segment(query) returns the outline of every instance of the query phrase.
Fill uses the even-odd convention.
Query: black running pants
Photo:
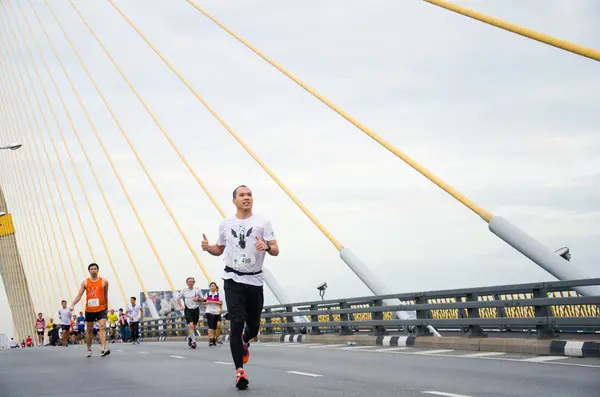
[[[250,285],[236,282],[232,280],[225,280],[224,285],[225,297],[227,304],[228,319],[230,323],[230,346],[232,355],[236,368],[243,368],[243,344],[248,342],[258,335],[260,324],[260,320],[264,302],[263,287]],[[242,333],[244,333],[244,339],[242,342]]]

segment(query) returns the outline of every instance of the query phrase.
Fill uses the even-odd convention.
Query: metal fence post
[[[372,327],[372,334],[377,336],[382,335],[387,335],[388,333],[385,327],[386,326],[377,325]],[[384,320],[384,315],[383,311],[372,312],[372,319],[375,320]],[[373,302],[372,306],[380,308],[383,310],[383,301],[380,299],[378,299]]]
[[[557,334],[553,326],[549,325],[548,321],[548,317],[552,317],[552,314],[550,306],[534,306],[534,313],[535,317],[546,317],[546,324],[540,324],[536,325],[537,335],[537,339],[554,338]],[[543,288],[533,288],[533,298],[548,298],[548,293],[546,288],[542,287]]]
[[[264,330],[264,334],[271,334],[273,333],[273,329],[270,327],[265,327]],[[272,318],[270,317],[265,317],[265,323],[268,324],[272,324]],[[272,312],[273,311],[269,308],[265,308],[264,311],[265,314],[271,314]]]
[[[287,324],[291,324],[291,326],[286,326],[286,333],[289,334],[293,334],[295,333],[294,328],[295,320],[294,322],[293,314],[290,316],[286,316],[286,322]],[[287,312],[293,312],[293,306],[285,306],[286,313]]]
[[[426,325],[418,325],[414,328],[416,336],[429,336],[433,335]],[[430,309],[420,309],[416,311],[417,319],[421,319],[426,320],[430,319]],[[417,304],[428,304],[426,296],[417,296],[415,300]]]
[[[320,329],[318,326],[315,326],[311,327],[311,334],[314,335],[320,335],[321,333]],[[311,322],[319,322],[319,315],[317,314],[315,315],[311,315]],[[318,309],[318,304],[314,304],[310,306],[310,310],[313,311],[317,311]]]
[[[353,332],[348,325],[341,325],[340,330],[340,334],[343,335],[351,335],[354,333]],[[342,323],[347,322],[345,323],[349,322],[349,314],[347,313],[342,313],[344,314],[340,314],[340,319]],[[340,309],[347,309],[349,308],[349,304],[347,302],[343,301],[344,302],[340,302]]]
[[[469,338],[474,337],[486,337],[489,336],[485,333],[480,325],[469,325],[467,328],[467,335]],[[469,318],[480,318],[479,312],[479,308],[468,308],[467,313]],[[476,293],[466,293],[467,302],[477,302],[479,295]],[[462,311],[464,309],[458,309]]]

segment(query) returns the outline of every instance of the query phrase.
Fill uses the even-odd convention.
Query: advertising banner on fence
[[[153,305],[160,317],[169,317],[175,315],[184,315],[180,308],[183,304],[180,300],[178,291],[174,293],[170,290],[166,290],[164,291],[148,291],[149,299],[148,302],[143,292],[140,293],[140,303],[144,311],[144,319],[152,318],[152,313],[153,311],[150,305]],[[209,289],[201,289],[202,295],[206,295],[209,291]],[[202,312],[204,312],[204,308],[200,306]]]

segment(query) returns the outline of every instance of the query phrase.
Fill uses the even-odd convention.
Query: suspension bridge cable
[[[292,200],[313,223],[331,242],[340,252],[344,246],[337,240],[295,196],[271,170],[266,165],[254,152],[232,129],[200,95],[149,40],[133,23],[116,4],[112,0],[108,0],[110,3],[138,34],[152,49],[186,86],[192,93],[219,122],[242,147]],[[72,6],[74,6],[72,0],[69,0]]]
[[[428,179],[478,215],[485,221],[489,223],[493,216],[490,212],[480,207],[472,201],[436,176],[407,155],[364,125],[303,82],[297,77],[293,75],[280,65],[265,55],[247,41],[235,33],[191,0],[184,0],[188,3],[256,54],[281,72],[323,103],[355,126],[378,143]],[[112,0],[108,0],[116,9],[117,7]]]
[[[177,153],[188,169],[207,195],[214,205],[217,205],[215,200],[197,174],[193,169],[147,104],[101,41],[95,32],[72,2],[71,3],[75,10],[86,25],[95,39],[143,106],[146,111],[153,120],[169,143]],[[200,267],[205,277],[209,282],[213,281],[208,273],[195,249],[176,218],[155,182],[147,170],[141,158],[135,149],[130,139],[122,127],[109,105],[107,101],[105,101],[106,106],[111,114],[143,170],[170,216],[197,263]],[[98,87],[75,47],[62,27],[55,14],[51,11],[72,48],[95,87]],[[99,95],[104,98],[103,94],[98,90]]]
[[[71,220],[68,213],[64,199],[59,187],[58,180],[54,171],[53,167],[49,167],[58,192],[62,207],[66,217],[69,228],[81,266],[83,278],[87,277],[86,270],[80,248],[73,229]],[[76,200],[71,189],[69,181],[57,149],[54,145],[54,150],[61,172],[69,193],[73,207],[75,210],[88,245],[90,253],[90,258],[93,257],[89,240],[83,224]],[[51,130],[42,107],[39,97],[36,90],[32,88],[33,93],[47,133],[51,135]],[[51,162],[46,143],[41,134],[38,119],[34,118],[38,134],[47,160],[51,165]],[[31,58],[31,53],[19,26],[19,31],[28,53]],[[27,68],[25,68],[27,75],[33,87],[35,86]],[[40,86],[43,85],[41,78],[36,68],[36,72]],[[16,46],[21,54],[20,46]],[[75,279],[76,285],[80,285]],[[51,101],[48,105],[52,106]]]
[[[59,249],[58,240],[50,218],[50,211],[46,200],[41,200],[46,211],[46,215],[48,219],[49,227],[51,233],[46,232],[49,244],[50,233],[52,235],[60,266],[62,266],[62,256]],[[38,169],[37,164],[29,154],[29,151],[23,151],[29,156],[34,171],[33,173],[29,167],[29,174],[34,176],[40,189],[40,194],[37,193],[37,186],[36,189],[36,197],[45,197]],[[54,274],[58,285],[58,289],[60,292],[62,297],[66,297],[62,285],[60,282],[58,274],[58,267],[55,259],[52,254],[52,250],[50,249],[52,259],[52,263],[55,271]],[[14,85],[9,84],[14,99],[18,104],[16,92]],[[23,114],[24,112],[19,111],[20,125],[25,125]],[[24,127],[18,129],[21,131],[20,136],[25,138]],[[13,70],[14,68],[11,58],[7,57],[8,62]],[[42,215],[42,220],[45,225],[45,219]],[[29,162],[25,162],[29,166]],[[22,104],[23,108],[24,110],[24,104]],[[17,105],[16,109],[19,109]]]
[[[82,100],[71,79],[69,74],[45,29],[44,25],[31,1],[29,3],[34,12],[39,23],[43,30],[60,65],[72,88],[76,95],[81,106],[89,121],[93,131],[101,146],[118,180],[120,185],[123,190],[128,201],[147,239],[162,270],[164,275],[173,291],[177,291],[163,261],[158,252],[138,212],[136,207],[127,190],[102,139],[95,126]],[[48,7],[54,15],[53,11],[50,5],[46,3]],[[94,81],[95,89],[100,92],[97,86]],[[105,104],[107,104],[105,98],[101,96]],[[62,25],[59,24],[62,30]]]
[[[67,219],[67,224],[74,242],[82,268],[84,278],[85,272],[81,256],[68,215],[61,190],[57,179],[44,141],[39,130],[41,129],[28,91],[20,69],[19,70],[19,76],[24,90],[19,91],[20,98],[23,103],[23,97],[22,92],[24,92],[30,107],[35,125],[35,130],[31,124],[30,117],[27,118],[28,127],[31,132],[30,139],[33,144],[40,164],[44,164],[37,140],[32,131],[38,131],[39,139],[43,144],[44,151],[49,167],[42,167],[44,179],[49,193],[57,224],[61,234],[66,252],[68,257],[74,284],[73,285],[75,290],[79,284],[78,279],[76,274],[70,249],[69,249],[60,218],[58,215],[57,207],[51,191],[50,184],[45,168],[49,168],[52,176],[56,191]],[[25,58],[22,52],[21,47],[18,43],[17,37],[10,23],[7,23],[11,32],[13,38],[20,58],[23,65],[25,65]],[[36,98],[40,113],[43,113],[37,94],[33,88],[35,86],[30,74],[28,68],[24,66],[26,74]],[[14,50],[11,45],[11,50],[15,57]],[[73,296],[70,292],[69,297]]]
[[[63,294],[61,285],[58,279],[56,267],[56,262],[50,241],[50,236],[42,208],[40,203],[41,199],[34,179],[34,175],[31,169],[26,151],[23,156],[27,158],[24,162],[23,173],[24,175],[26,169],[29,176],[30,177],[24,176],[24,179],[30,183],[33,193],[30,197],[34,197],[37,205],[37,212],[35,219],[41,219],[42,224],[45,237],[40,237],[41,242],[47,241],[45,245],[42,243],[42,247],[46,246],[50,255],[50,259],[45,268],[47,271],[46,277],[51,281],[52,295],[56,298]],[[16,114],[15,107],[13,100],[10,100],[11,106],[10,105],[11,111],[10,111],[13,127],[16,125],[19,130],[21,130],[20,126],[16,121]],[[54,272],[57,284],[54,283],[54,280],[51,275],[50,263],[55,270]],[[39,226],[39,221],[38,224],[39,231],[43,230]],[[2,68],[4,76],[5,74],[4,68]]]
[[[109,262],[123,299],[126,304],[128,301],[124,289],[115,267],[112,257],[110,253],[105,239],[99,225],[98,220],[92,206],[84,184],[79,174],[73,157],[68,145],[61,127],[59,127],[59,133],[63,141],[65,148],[76,174],[78,182],[81,188],[88,207],[91,213],[94,223],[99,235]],[[70,124],[81,147],[83,147],[81,141],[78,131],[67,105],[55,80],[52,72],[48,65],[27,19],[25,20],[32,36],[49,77],[54,88],[64,109]],[[92,170],[92,173],[98,184],[97,176],[85,151],[84,155],[88,164]],[[47,98],[47,92],[42,84],[42,87]],[[103,189],[100,190],[104,197]],[[26,19],[24,12],[23,15]],[[33,58],[32,61],[35,65]]]
[[[23,162],[28,165],[25,153],[21,152],[17,155],[22,157],[24,161],[18,162],[14,174],[16,178],[22,186],[27,186],[29,191],[24,197],[28,198],[28,201],[32,210],[26,212],[32,225],[31,219],[35,219],[35,227],[32,229],[40,234],[33,233],[38,248],[40,252],[40,257],[37,262],[42,266],[41,271],[35,272],[39,275],[41,272],[45,278],[50,281],[50,288],[46,288],[49,297],[57,296],[57,290],[53,279],[50,275],[50,264],[48,259],[49,255],[52,261],[53,255],[51,248],[48,244],[44,245],[42,242],[44,239],[42,235],[42,230],[45,232],[48,240],[48,234],[41,209],[39,196],[33,179],[33,174],[30,178],[25,175],[25,169]],[[7,123],[10,121],[11,127],[6,129],[7,136],[11,140],[15,140],[14,132],[18,126],[15,115],[15,107],[12,98],[3,95],[3,105]],[[3,63],[0,69],[4,81],[8,81],[7,74]],[[3,90],[8,95],[7,85],[2,82]],[[42,219],[43,229],[40,225],[40,217]],[[45,267],[40,259],[40,258],[44,258]],[[44,249],[47,246],[50,256]],[[2,52],[0,45],[0,52]],[[10,109],[8,104],[10,102]]]
[[[454,12],[505,30],[572,53],[600,62],[600,51],[595,49],[582,46],[542,33],[478,12],[443,0],[423,0],[423,1]]]
[[[40,259],[43,251],[40,247],[35,231],[40,229],[34,226],[31,214],[34,213],[32,202],[26,197],[29,197],[25,191],[23,179],[16,176],[18,167],[14,165],[6,168],[11,170],[14,176],[16,181],[15,185],[18,192],[14,197],[21,200],[15,200],[21,207],[21,217],[27,226],[27,234],[30,250],[28,253],[30,268],[35,270],[30,270],[30,274],[34,274],[38,284],[36,288],[39,294],[43,294],[45,303],[43,312],[48,312],[50,302],[48,289],[42,282],[40,276],[41,271],[37,269],[38,264],[43,263]],[[0,95],[0,113],[4,115],[3,119],[4,131],[8,131],[8,112],[4,105],[4,97]]]
[[[38,155],[38,163],[42,171],[35,167],[37,177],[39,178],[42,192],[44,191],[43,187],[45,181],[45,187],[51,202],[52,213],[56,219],[56,228],[58,228],[63,240],[65,249],[73,274],[75,286],[77,284],[77,280],[64,233],[57,210],[55,201],[47,177],[37,143],[33,137],[32,126],[30,121],[31,117],[28,113],[22,92],[25,91],[29,100],[29,104],[32,114],[35,116],[32,103],[28,95],[25,82],[22,75],[21,68],[18,67],[16,51],[9,39],[8,46],[11,57],[15,59],[15,64],[19,79],[22,85],[22,89],[17,85],[16,91],[18,94],[17,99],[22,105],[24,117],[26,121],[26,126],[23,130],[24,132],[23,139],[26,135],[33,143]],[[67,290],[67,294],[64,298],[69,297],[72,301],[72,288],[69,287],[68,277],[65,269],[66,265],[61,252],[54,228],[52,228],[53,232],[54,240],[57,250],[62,272],[64,277],[64,284]],[[17,46],[17,39],[12,28],[12,23],[6,23],[12,33],[13,40]],[[24,69],[29,70],[25,67],[24,59],[21,54],[20,58]],[[46,206],[50,224],[53,224],[48,208]],[[35,165],[35,161],[32,153],[32,161]],[[8,63],[13,64],[10,57]],[[47,202],[43,203],[47,206]]]

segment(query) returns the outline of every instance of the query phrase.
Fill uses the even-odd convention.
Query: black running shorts
[[[185,306],[184,312],[184,316],[187,324],[194,323],[192,324],[197,325],[199,321],[200,313],[200,308],[190,309],[186,307]]]
[[[85,314],[85,321],[88,322],[94,322],[98,321],[102,319],[107,319],[107,311],[106,309],[98,312],[90,312],[86,311]]]
[[[207,322],[208,324],[208,328],[212,330],[216,330],[217,326],[217,323],[221,321],[221,316],[220,314],[216,314],[206,313]]]

